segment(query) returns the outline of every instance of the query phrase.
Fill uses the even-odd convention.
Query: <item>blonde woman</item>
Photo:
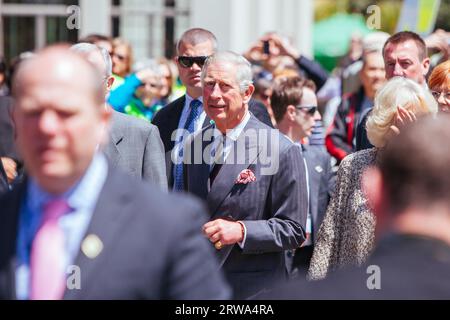
[[[400,77],[394,77],[379,90],[374,100],[374,108],[369,117],[366,126],[369,140],[376,147],[348,155],[341,163],[338,172],[335,192],[331,200],[323,222],[319,230],[308,274],[308,278],[316,280],[325,278],[330,271],[349,265],[360,265],[367,259],[373,247],[375,231],[375,217],[369,207],[361,186],[361,179],[363,171],[369,166],[376,165],[377,157],[392,135],[397,134],[405,123],[415,121],[416,117],[424,114],[437,113],[438,107],[432,95],[423,87],[411,80]]]

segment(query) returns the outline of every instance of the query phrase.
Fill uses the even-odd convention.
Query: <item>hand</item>
[[[294,59],[298,59],[301,55],[297,49],[293,46],[291,44],[288,39],[279,35],[275,33],[272,33],[268,35],[267,40],[271,41],[271,42],[278,50],[278,55],[283,56],[288,56]]]
[[[416,115],[412,112],[408,110],[407,110],[403,107],[399,106],[398,108],[397,106],[397,112],[394,120],[394,124],[390,127],[391,131],[393,131],[397,136],[400,132],[400,129],[407,125],[412,123],[416,121],[417,119]]]
[[[450,55],[450,44],[449,46],[450,33],[447,32],[441,29],[438,29],[433,33],[426,38],[424,40],[428,49],[435,50],[443,54],[442,55],[441,61],[445,61],[445,60],[449,59]]]
[[[222,245],[231,245],[243,241],[243,236],[242,227],[240,223],[236,221],[232,221],[220,218],[209,222],[204,225],[202,229],[205,236],[214,244],[220,241]]]
[[[17,176],[17,166],[16,162],[12,159],[7,157],[2,157],[1,160],[2,163],[8,180],[8,183],[12,183]]]

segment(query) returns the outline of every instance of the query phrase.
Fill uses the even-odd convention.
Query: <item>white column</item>
[[[79,31],[79,38],[83,37],[92,33],[107,35],[111,35],[111,10],[112,0],[80,0],[81,16],[81,28]]]
[[[293,18],[296,16],[300,18],[293,20],[297,22],[295,27],[296,31],[293,33],[295,42],[301,53],[308,57],[312,58],[313,54],[312,38],[313,38],[314,12],[314,4],[312,0],[303,0],[301,1],[294,1],[296,6],[296,7],[293,11]]]

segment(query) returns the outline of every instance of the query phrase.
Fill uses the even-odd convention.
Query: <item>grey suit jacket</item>
[[[160,191],[156,186],[139,181],[111,168],[101,192],[85,235],[96,234],[103,244],[103,250],[94,258],[88,258],[80,248],[74,263],[81,269],[81,289],[66,289],[63,299],[227,299],[230,295],[230,291],[218,269],[218,263],[208,242],[200,233],[201,224],[206,220],[205,210],[199,203],[186,197],[169,195]],[[16,242],[21,201],[26,195],[26,181],[0,198],[0,276],[0,299],[15,299],[15,270]]]
[[[103,151],[114,167],[118,167],[122,170],[134,177],[148,181],[157,184],[162,190],[167,191],[166,169],[164,151],[163,145],[160,138],[158,129],[153,125],[144,120],[113,111],[110,132],[110,138]]]
[[[238,245],[228,246],[217,252],[220,262],[233,289],[235,298],[247,298],[271,286],[274,282],[286,276],[284,254],[284,250],[298,247],[305,240],[305,227],[307,211],[307,200],[305,170],[300,147],[293,144],[276,130],[272,129],[252,116],[234,146],[234,155],[245,156],[241,162],[233,163],[233,156],[228,156],[209,191],[209,165],[204,159],[197,164],[193,163],[185,165],[186,190],[206,200],[212,220],[224,217],[228,219],[244,221],[247,233],[243,250]],[[196,145],[202,146],[201,152],[207,148],[209,143],[203,136],[209,128],[206,128],[192,137],[192,141],[186,147],[186,162],[193,161],[195,156],[200,156],[193,151]],[[256,175],[256,181],[245,184],[238,184],[234,182],[243,169],[249,169]],[[268,160],[279,165],[270,173],[263,171]],[[248,133],[268,137],[268,141],[245,138]],[[236,150],[241,144],[244,150]]]

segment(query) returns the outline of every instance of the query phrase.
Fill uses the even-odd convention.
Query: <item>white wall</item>
[[[191,16],[190,23],[190,27],[202,27],[211,31],[218,37],[220,49],[232,50],[240,53],[244,51],[255,41],[266,32],[271,31],[276,31],[291,37],[297,47],[301,52],[307,56],[311,56],[312,50],[312,31],[314,7],[312,0],[211,0],[191,0],[190,11]]]

